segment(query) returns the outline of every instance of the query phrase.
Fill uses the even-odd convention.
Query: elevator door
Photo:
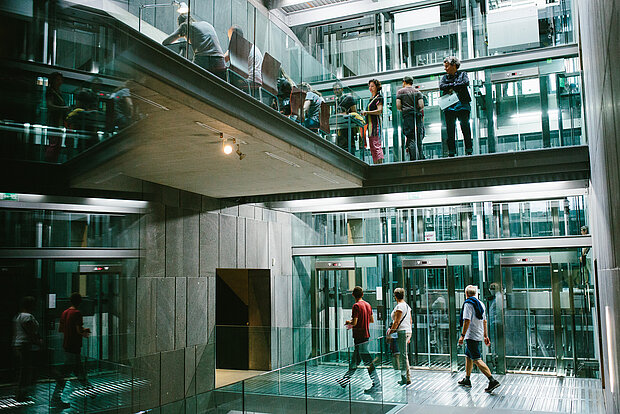
[[[519,256],[501,257],[499,271],[495,276],[495,281],[491,285],[493,295],[488,304],[489,312],[489,322],[492,345],[492,360],[496,359],[498,373],[521,372],[565,375],[562,339],[562,325],[560,301],[560,277],[557,267],[552,264],[550,256],[545,256]]]
[[[71,262],[55,262],[55,276],[49,279],[49,293],[53,298],[54,308],[48,310],[48,337],[55,348],[59,350],[62,339],[62,335],[57,332],[60,316],[64,310],[71,306],[70,297],[72,292],[77,292],[82,295],[83,301],[79,308],[82,313],[84,327],[91,330],[91,336],[83,341],[82,353],[88,357],[98,362],[105,361],[120,361],[120,339],[119,312],[120,301],[119,285],[122,266],[110,264],[86,264]]]
[[[412,309],[412,327],[413,333],[409,351],[411,366],[436,369],[457,370],[457,352],[455,339],[456,330],[455,311],[456,307],[454,278],[449,275],[448,271],[447,258],[437,258],[403,259],[403,268],[407,275],[406,280],[408,297],[407,299]]]
[[[530,149],[536,149],[550,146],[550,133],[548,99],[548,76],[543,75],[539,76],[538,68],[529,68],[521,70],[493,73],[491,79],[493,86],[493,98],[495,135],[497,140],[497,152],[520,151]]]
[[[350,272],[355,270],[355,260],[340,260],[338,261],[316,261],[315,266],[315,288],[313,297],[314,305],[312,309],[316,309],[316,313],[313,317],[313,339],[314,355],[321,355],[342,349],[351,345],[348,333],[344,328],[344,323],[347,318],[343,312],[344,302],[347,300]]]

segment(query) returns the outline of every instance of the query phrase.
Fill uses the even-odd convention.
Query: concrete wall
[[[584,74],[585,105],[588,138],[590,150],[592,191],[591,204],[592,230],[595,256],[597,265],[600,308],[605,388],[608,413],[620,413],[620,312],[620,72],[616,61],[620,45],[620,2],[613,0],[578,0],[579,7],[582,61]]]
[[[178,402],[170,407],[183,404],[180,400],[214,389],[215,351],[215,273],[217,268],[269,269],[271,273],[272,319],[272,364],[273,368],[292,363],[292,344],[290,335],[281,335],[277,327],[292,327],[291,292],[291,278],[292,272],[290,215],[250,205],[230,206],[213,199],[166,187],[144,184],[145,199],[150,200],[150,211],[142,217],[140,225],[140,245],[144,253],[139,265],[139,276],[122,280],[123,304],[127,337],[124,357],[134,369],[134,376],[149,379],[149,388],[136,391],[134,409],[141,410]],[[199,410],[208,400],[199,397],[192,400]]]

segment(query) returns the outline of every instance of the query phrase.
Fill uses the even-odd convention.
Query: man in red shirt
[[[78,309],[82,301],[82,296],[78,293],[72,293],[70,300],[72,305],[62,313],[59,325],[59,332],[63,332],[63,348],[65,352],[65,363],[61,368],[61,379],[58,380],[52,396],[52,404],[56,406],[61,406],[67,403],[62,403],[61,396],[66,383],[66,377],[73,372],[77,377],[79,382],[84,386],[91,386],[87,380],[85,371],[82,363],[81,356],[82,338],[86,338],[90,336],[91,330],[83,327],[83,319],[82,314]]]
[[[374,319],[371,307],[369,303],[363,300],[363,290],[360,286],[356,286],[353,290],[352,294],[355,299],[355,302],[352,308],[352,319],[346,321],[345,325],[351,326],[354,342],[354,352],[350,361],[349,368],[344,377],[337,382],[344,388],[348,385],[352,376],[355,372],[359,363],[363,360],[368,369],[369,375],[372,381],[372,386],[363,392],[370,394],[380,391],[380,381],[371,356],[368,350],[368,344],[370,335],[369,330],[369,324],[374,323]]]

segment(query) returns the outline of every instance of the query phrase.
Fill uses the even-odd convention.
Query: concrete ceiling
[[[80,161],[81,166],[71,182],[73,187],[110,190],[139,190],[139,179],[218,198],[226,198],[287,192],[315,191],[362,187],[362,178],[336,167],[311,151],[326,151],[325,147],[320,145],[301,149],[245,121],[241,111],[233,116],[149,76],[141,76],[130,84],[134,103],[144,118],[114,138],[105,148],[97,151]],[[246,157],[242,161],[234,152],[228,156],[223,153],[219,131],[228,139],[235,138]],[[306,144],[322,144],[318,136],[302,130]],[[111,151],[114,155],[101,162],[101,151]],[[350,157],[335,147],[327,149],[344,158]],[[290,122],[276,114],[281,122]],[[269,156],[268,152],[286,161]]]

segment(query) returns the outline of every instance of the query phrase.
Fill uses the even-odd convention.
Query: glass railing
[[[491,3],[491,9],[482,14],[478,2],[468,6],[471,17],[441,22],[438,5],[436,15],[414,15],[406,16],[407,12],[382,15],[363,16],[358,19],[358,23],[341,26],[331,24],[314,26],[308,30],[308,38],[320,40],[308,46],[313,56],[325,63],[330,71],[343,78],[368,75],[375,73],[443,63],[444,56],[457,56],[463,60],[575,43],[575,20],[573,0],[557,0],[542,2],[505,2],[500,5]]]
[[[407,403],[407,389],[398,383],[401,379],[400,371],[392,365],[392,358],[384,338],[377,338],[363,345],[360,353],[363,360],[358,362],[355,347],[352,346],[271,371],[197,395],[186,406],[192,407],[191,412],[261,412],[265,413],[280,412],[357,412],[363,408],[363,412],[374,413],[386,413],[401,407]],[[368,371],[364,365],[372,362]]]
[[[465,130],[461,121],[454,121],[454,149],[450,149],[450,136],[446,114],[451,111],[441,109],[439,82],[444,73],[442,68],[435,74],[414,79],[414,86],[422,95],[424,108],[415,115],[415,129],[406,136],[401,112],[397,108],[397,92],[402,86],[402,78],[382,83],[383,110],[380,119],[379,139],[385,162],[399,162],[413,160],[447,158],[454,151],[455,156],[463,156],[469,151],[474,155],[511,152],[582,145],[587,142],[582,130],[583,120],[581,77],[578,72],[579,62],[574,58],[560,58],[531,63],[498,67],[468,72],[470,82],[469,93],[472,99],[466,118],[469,128]],[[342,135],[351,135],[351,153],[370,164],[374,162],[371,154],[368,127],[351,117],[338,123],[333,118],[335,113],[334,96],[330,89],[322,89],[324,99],[330,104],[332,121],[327,139],[337,142]],[[353,96],[358,111],[366,110],[372,99],[367,84],[354,88]],[[409,142],[415,142],[418,152],[412,156],[406,147]],[[471,137],[471,148],[466,148],[466,133]]]
[[[331,82],[337,79],[308,53],[284,25],[270,20],[246,1],[219,1],[214,10],[205,8],[205,2],[192,2],[188,17],[198,29],[190,31],[190,36],[208,33],[218,56],[205,55],[198,45],[187,47],[183,36],[176,36],[171,45],[165,38],[178,29],[176,8],[172,5],[158,4],[152,8],[148,5],[129,10],[113,2],[104,2],[103,11],[89,8],[90,2],[77,0],[50,4],[47,11],[36,9],[37,15],[27,22],[1,8],[0,13],[25,32],[33,31],[45,38],[44,44],[54,44],[54,48],[47,48],[25,35],[24,49],[6,48],[0,55],[0,68],[5,73],[15,73],[15,66],[21,67],[16,83],[5,85],[0,113],[0,149],[5,158],[36,161],[56,164],[68,161],[94,146],[148,118],[170,109],[153,98],[153,90],[140,79],[144,71],[131,58],[131,53],[137,50],[148,52],[149,47],[155,51],[157,46],[141,39],[142,35],[173,50],[198,66],[220,76],[233,85],[285,116],[308,127],[315,132],[329,131],[329,119],[321,119],[320,113],[327,114],[319,94],[311,95],[311,82]],[[229,43],[228,32],[233,25],[239,30]],[[39,22],[45,22],[50,31],[39,33]],[[131,28],[139,30],[141,35],[136,35]]]
[[[410,242],[424,242],[566,236],[581,236],[581,227],[586,225],[587,207],[583,196],[572,196],[559,199],[515,202],[491,202],[469,203],[457,205],[414,208],[382,208],[345,212],[311,213],[296,213],[293,222],[293,246]]]
[[[68,3],[53,3],[54,19],[44,13],[29,22],[7,15],[25,33],[38,30],[37,22],[45,21],[51,29],[45,33],[48,49],[25,34],[23,48],[7,48],[0,57],[3,70],[20,80],[5,86],[0,121],[0,149],[5,158],[22,159],[62,164],[132,125],[139,134],[138,124],[169,109],[152,99],[152,90],[137,81],[136,64],[123,56],[137,46],[148,48],[129,28],[133,28],[160,44],[179,29],[177,7],[168,3],[128,9],[112,2],[106,3],[106,11],[112,18],[87,7],[66,5],[86,3],[76,0]],[[334,94],[333,86],[338,82],[331,69],[307,51],[282,23],[267,17],[246,1],[220,0],[212,8],[204,2],[191,2],[189,17],[198,29],[189,36],[208,36],[212,43],[217,39],[220,47],[210,46],[206,37],[187,48],[183,36],[177,36],[169,47],[190,61],[219,75],[238,88],[369,164],[376,162],[370,149],[372,142],[365,117],[352,114],[343,97],[350,95],[359,115],[372,101],[366,84],[357,89],[343,88],[343,94]],[[473,143],[471,151],[474,155],[585,144],[582,132],[581,81],[578,60],[569,58],[470,72],[471,111],[468,119]],[[450,156],[445,116],[440,109],[438,83],[441,72],[415,81],[424,95],[425,105],[416,133],[422,160]],[[385,162],[400,162],[412,159],[406,150],[407,139],[403,132],[401,115],[396,108],[396,93],[402,82],[398,80],[384,83],[382,93],[384,101],[378,141]],[[493,77],[501,71],[525,69],[536,71],[531,76],[508,81]],[[463,130],[456,123],[456,155],[464,155]],[[454,50],[433,49],[437,59]],[[64,79],[53,74],[54,68],[66,70]],[[463,22],[450,22],[447,26],[466,27]],[[14,75],[16,67],[25,63],[27,68]],[[227,34],[232,26],[241,30],[233,34]],[[430,57],[422,59],[420,64],[432,63]],[[471,44],[461,36],[459,44]],[[324,88],[312,94],[313,87]],[[204,55],[214,50],[216,55]],[[375,68],[382,71],[390,67]]]
[[[70,361],[63,353],[47,347],[43,348],[34,347],[31,351],[20,349],[15,351],[15,370],[17,381],[4,382],[0,389],[2,409],[14,409],[23,412],[58,412],[69,409],[81,412],[105,412],[121,410],[132,410],[138,403],[140,394],[153,385],[151,381],[140,375],[139,370],[129,365],[89,357],[85,350],[79,357],[81,361],[78,366],[76,359]],[[84,376],[80,375],[83,369]]]

